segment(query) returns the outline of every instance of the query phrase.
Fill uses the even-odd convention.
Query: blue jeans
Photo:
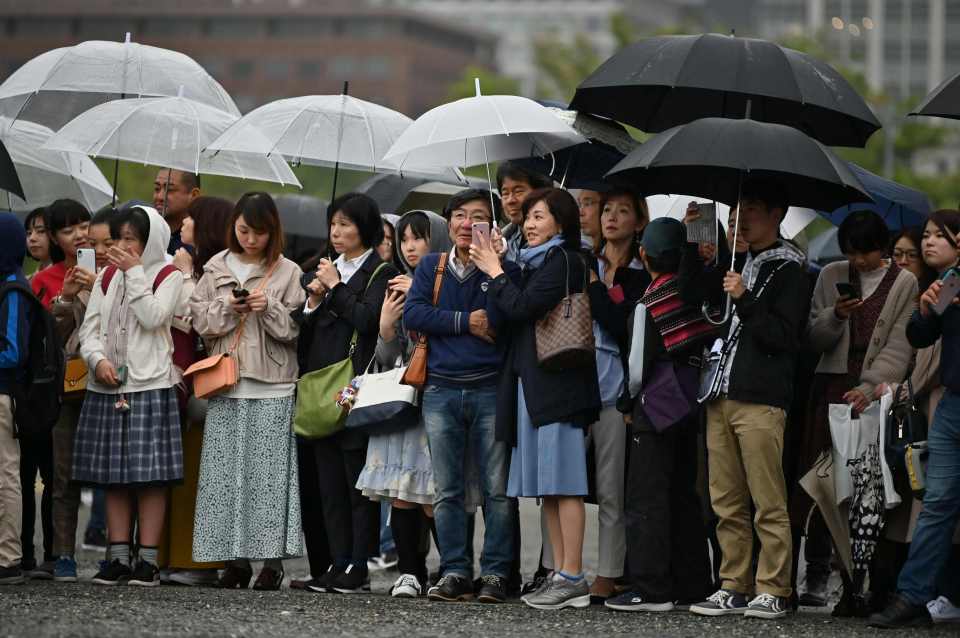
[[[379,546],[381,555],[395,552],[396,548],[389,522],[389,517],[391,506],[389,500],[383,500],[380,504],[380,519]]]
[[[926,477],[926,492],[907,560],[898,580],[898,589],[912,604],[921,605],[936,597],[938,578],[946,567],[951,551],[951,542],[960,512],[960,394],[948,391],[938,405],[928,438],[929,456]]]
[[[467,544],[473,541],[467,537],[467,524],[464,506],[467,449],[473,454],[481,483],[485,527],[483,549],[480,561],[482,575],[494,575],[504,578],[509,576],[513,550],[513,512],[506,494],[507,464],[507,446],[495,439],[496,387],[461,389],[428,385],[425,389],[422,403],[424,420],[432,459],[435,487],[434,514],[444,575],[452,574],[472,579],[473,566],[467,558]]]

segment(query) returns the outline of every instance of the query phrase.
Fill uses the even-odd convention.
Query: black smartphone
[[[836,282],[836,288],[837,292],[840,297],[846,297],[850,299],[858,299],[858,294],[854,285],[846,282]]]
[[[249,291],[245,289],[241,288],[234,288],[232,291],[233,296],[238,299],[244,299],[250,295]]]

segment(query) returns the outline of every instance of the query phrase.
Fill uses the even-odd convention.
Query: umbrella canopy
[[[767,41],[710,34],[654,37],[631,44],[610,58],[580,84],[571,103],[573,109],[614,119],[650,132],[658,132],[705,117],[743,118],[750,100],[750,118],[797,127],[824,144],[861,147],[881,125],[859,94],[834,68],[812,57]]]
[[[552,112],[586,138],[588,142],[568,147],[544,157],[522,158],[514,161],[529,170],[547,176],[567,187],[603,191],[611,186],[604,181],[604,175],[640,144],[630,136],[624,127],[614,122],[574,111],[548,106]]]
[[[960,119],[960,72],[945,81],[927,95],[921,103],[908,115],[919,116],[930,116],[954,119]]]
[[[11,157],[1,139],[0,142],[0,189],[4,190],[21,198],[25,197],[23,190],[18,174]]]
[[[23,187],[23,192],[10,202],[15,209],[33,208],[47,205],[58,199],[65,198],[73,199],[81,203],[89,210],[99,209],[111,201],[111,186],[93,161],[84,155],[44,149],[43,144],[54,134],[51,130],[38,124],[22,121],[15,124],[8,118],[0,117],[0,143],[6,145]],[[0,159],[0,173],[2,173],[2,159]]]
[[[609,179],[631,185],[648,194],[686,192],[734,206],[738,201],[740,181],[747,178],[774,178],[784,186],[791,205],[824,210],[855,202],[872,201],[850,168],[827,148],[798,130],[784,125],[745,120],[706,118],[688,124],[672,128],[651,138],[617,165],[608,175]]]
[[[847,163],[876,204],[854,204],[836,209],[831,212],[822,214],[833,223],[838,225],[852,212],[865,209],[877,212],[884,220],[889,228],[896,230],[904,227],[922,225],[932,212],[932,204],[925,193],[902,185],[874,174],[853,163]]]
[[[182,97],[167,98],[142,98],[111,101],[92,108],[69,122],[45,143],[44,148],[172,168],[196,174],[202,173],[261,180],[300,186],[296,177],[281,156],[240,156],[227,152],[214,157],[203,153],[203,149],[238,119],[235,115]]]
[[[383,161],[384,154],[413,121],[397,111],[347,95],[311,95],[279,100],[263,105],[244,116],[208,146],[211,153],[233,152],[239,156],[283,155],[289,162],[323,166],[334,166],[374,172],[398,172],[395,164]],[[466,181],[452,170],[445,176],[444,170],[412,164],[405,167],[404,173],[417,174],[417,169],[431,177],[441,176]]]
[[[18,119],[24,119],[44,124],[55,130],[80,113],[97,104],[123,96],[177,96],[181,90],[184,97],[239,117],[240,113],[229,94],[193,59],[179,52],[130,42],[128,33],[126,42],[86,41],[73,46],[54,49],[31,59],[0,84],[0,113]]]
[[[542,156],[572,145],[583,143],[586,139],[548,109],[527,98],[502,95],[488,96],[480,95],[479,86],[475,97],[461,99],[432,109],[421,116],[405,131],[384,156],[384,160],[393,160],[400,169],[409,166],[467,167],[523,157]]]

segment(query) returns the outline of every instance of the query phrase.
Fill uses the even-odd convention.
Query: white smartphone
[[[942,280],[942,288],[940,289],[938,303],[932,307],[935,313],[939,315],[943,314],[960,292],[960,274],[955,270],[950,270]]]
[[[479,222],[472,224],[472,241],[474,245],[481,246],[490,241],[490,224],[486,222]]]
[[[77,266],[93,274],[97,273],[95,250],[91,248],[80,248],[77,252]]]

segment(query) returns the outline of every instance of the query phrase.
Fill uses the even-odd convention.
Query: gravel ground
[[[99,553],[80,551],[81,583],[31,582],[25,585],[0,587],[0,636],[39,638],[59,636],[79,637],[202,636],[361,636],[367,638],[427,636],[601,636],[626,635],[659,637],[716,635],[773,638],[789,636],[935,636],[960,635],[960,625],[883,634],[867,627],[863,621],[835,620],[822,610],[807,610],[779,621],[738,618],[706,619],[683,612],[663,614],[633,614],[612,612],[601,607],[555,612],[533,610],[518,602],[495,606],[472,603],[447,604],[418,600],[394,600],[385,594],[397,572],[374,573],[372,595],[309,594],[284,588],[279,592],[226,591],[169,586],[156,588],[98,587],[84,581],[93,576]],[[523,503],[521,511],[525,533],[523,546],[524,574],[533,572],[539,555],[538,515],[535,504]],[[588,532],[585,541],[585,569],[591,573],[596,563],[596,508],[588,508]],[[285,561],[288,576],[296,578],[307,575],[305,559]],[[80,530],[84,529],[87,507],[82,508]],[[430,557],[431,570],[436,568],[436,555]],[[483,528],[478,520],[478,540]]]

